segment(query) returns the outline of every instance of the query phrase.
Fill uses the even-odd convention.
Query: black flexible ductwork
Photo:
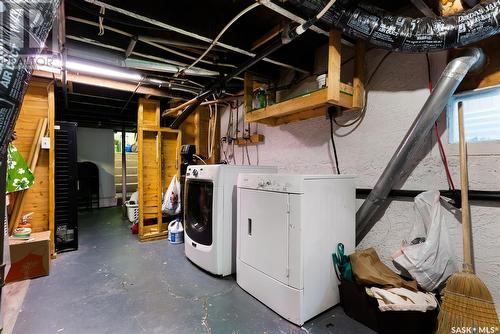
[[[429,52],[465,46],[492,36],[500,32],[500,0],[488,0],[476,5],[473,8],[452,16],[431,18],[432,17],[413,18],[394,15],[386,11],[367,3],[353,0],[338,0],[320,20],[326,24],[334,26],[353,38],[365,40],[376,46],[402,52]],[[289,0],[290,3],[313,14],[324,6],[324,0]]]

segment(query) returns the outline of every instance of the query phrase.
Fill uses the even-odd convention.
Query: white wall
[[[372,81],[366,116],[358,128],[335,128],[335,137],[341,173],[357,174],[357,187],[372,187],[375,183],[429,94],[425,55],[392,54],[381,67]],[[258,146],[248,146],[250,161],[254,164],[278,166],[281,172],[317,174],[334,172],[329,125],[329,121],[324,117],[313,119],[276,127],[258,125],[259,133],[265,134],[265,143]],[[477,272],[493,294],[498,308],[500,301],[500,206],[489,203],[472,203],[472,221],[474,232],[474,246]],[[391,254],[397,250],[401,242],[407,235],[414,217],[413,202],[393,201],[384,215],[358,247],[360,249],[375,247],[382,260],[392,267]],[[430,152],[416,168],[402,187],[408,189],[447,189],[448,185],[434,139],[428,145]],[[486,154],[469,157],[469,175],[472,190],[500,190],[500,156]],[[454,252],[460,265],[462,256],[461,226],[456,223],[448,222]],[[431,55],[431,65],[435,83],[445,65],[446,56],[442,54]],[[374,49],[368,53],[368,74],[372,71],[385,52]],[[455,184],[459,187],[459,172],[457,155],[448,156]],[[245,152],[243,148],[235,148],[236,160],[239,165]],[[222,118],[221,127],[224,136],[229,113],[227,109]],[[440,128],[445,129],[444,113],[440,121]],[[442,140],[447,143],[447,135],[442,133]],[[363,202],[358,199],[358,206]]]
[[[112,129],[101,129],[78,127],[77,134],[78,158],[78,162],[89,161],[95,163],[99,169],[100,191],[100,207],[116,206],[114,171],[114,134]]]

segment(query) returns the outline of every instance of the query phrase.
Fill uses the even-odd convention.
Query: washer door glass
[[[196,180],[187,179],[186,184],[185,207],[185,227],[187,235],[195,242],[204,245],[208,246],[212,244],[212,226],[213,204],[213,185],[212,181]]]

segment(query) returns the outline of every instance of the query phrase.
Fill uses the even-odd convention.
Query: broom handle
[[[459,139],[460,168],[461,186],[461,196],[462,218],[463,240],[463,249],[464,253],[463,266],[463,270],[467,272],[473,272],[472,259],[472,236],[470,214],[470,208],[468,198],[468,176],[467,153],[467,147],[464,132],[464,112],[463,103],[459,101],[458,106]]]

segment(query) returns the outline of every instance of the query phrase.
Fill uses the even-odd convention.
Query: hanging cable
[[[388,51],[381,59],[366,82],[365,87],[364,97],[364,101],[365,101],[363,106],[358,117],[350,122],[344,124],[337,122],[336,118],[332,119],[337,126],[342,127],[348,127],[352,126],[361,121],[364,117],[366,113],[369,89],[368,89],[371,82],[375,75],[378,71],[381,66],[392,52],[393,51]]]
[[[222,88],[230,80],[246,71],[260,61],[268,59],[266,57],[294,40],[316,23],[321,16],[337,1],[335,0],[331,0],[319,13],[293,30],[283,34],[281,39],[275,41],[266,46],[263,50],[246,61],[232,72],[222,77],[217,81],[207,86],[207,89],[191,100],[189,104],[179,116],[168,126],[173,129],[178,129],[180,126],[199,105],[204,101],[206,97]]]
[[[193,154],[193,158],[194,157],[199,160],[204,164],[207,165],[207,163],[203,160],[205,159],[203,159],[199,156],[195,154]]]
[[[140,86],[141,86],[142,82],[143,81],[139,81],[137,85],[127,101],[126,102],[120,111],[120,114],[124,113],[123,112],[127,107],[136,93]]]
[[[434,130],[437,140],[440,155],[443,165],[447,179],[448,185],[450,190],[455,190],[454,184],[449,167],[446,155],[439,131],[437,120],[434,125]],[[427,70],[428,78],[428,89],[431,94],[433,87],[432,82],[430,61],[428,53],[426,53]]]
[[[340,171],[338,161],[338,159],[336,147],[334,139],[333,122],[333,118],[332,113],[329,112],[330,128],[330,136],[333,150],[335,162],[335,166],[336,168],[337,174],[341,174]]]
[[[255,2],[243,10],[234,17],[219,33],[202,55],[201,55],[192,63],[180,72],[181,73],[192,68],[194,66],[205,57],[216,44],[228,28],[234,23],[242,16],[253,9],[259,6],[260,4],[259,2]]]

